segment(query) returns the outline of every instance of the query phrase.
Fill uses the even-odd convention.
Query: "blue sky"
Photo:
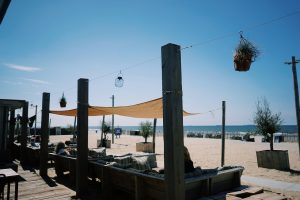
[[[296,124],[294,98],[291,66],[283,64],[294,56],[300,60],[299,46],[300,42],[300,2],[296,0],[277,1],[271,0],[262,0],[244,1],[240,0],[166,1],[110,1],[94,0],[82,1],[60,0],[52,1],[16,0],[11,2],[5,17],[0,27],[0,98],[28,100],[30,104],[37,104],[41,110],[42,92],[51,92],[51,109],[59,109],[59,99],[64,91],[68,102],[67,109],[75,108],[77,99],[77,79],[82,78],[89,78],[89,105],[111,106],[110,96],[115,94],[115,106],[133,104],[161,97],[161,46],[170,43],[179,44],[182,48],[193,45],[193,47],[182,50],[182,63],[183,107],[190,112],[198,112],[203,114],[184,118],[184,125],[217,125],[221,123],[221,103],[224,99],[227,105],[226,122],[231,125],[252,124],[256,101],[262,97],[266,97],[274,112],[281,112],[285,124]],[[243,73],[234,71],[233,62],[234,49],[239,42],[239,31],[243,31],[244,37],[256,44],[261,51],[261,56],[252,65],[250,71]],[[127,118],[116,116],[114,125],[138,125],[142,119]],[[74,119],[68,117],[60,117],[51,115],[52,126],[72,124]],[[115,88],[114,81],[121,69],[125,81],[123,88]],[[91,117],[89,121],[90,125],[98,125],[102,117]],[[35,109],[29,108],[29,112],[32,116]],[[163,123],[159,119],[158,126]]]

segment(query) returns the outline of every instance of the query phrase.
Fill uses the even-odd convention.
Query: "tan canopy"
[[[163,105],[162,98],[158,98],[153,100],[142,103],[129,106],[110,107],[90,106],[89,105],[88,112],[89,116],[95,116],[110,115],[114,114],[124,116],[136,118],[163,118]],[[59,115],[70,116],[76,116],[77,114],[77,109],[70,109],[72,110],[56,111],[50,111],[50,113]],[[198,113],[189,113],[183,110],[183,116],[187,116],[196,114]]]

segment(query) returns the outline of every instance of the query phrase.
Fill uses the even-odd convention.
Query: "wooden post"
[[[297,76],[296,64],[300,61],[296,60],[295,56],[292,56],[292,62],[287,62],[284,64],[292,64],[293,81],[294,85],[295,102],[296,114],[297,121],[298,137],[298,144],[299,158],[300,156],[300,116],[299,99],[298,83]]]
[[[114,144],[114,114],[112,114],[112,144]],[[114,95],[112,95],[112,107],[114,107]]]
[[[168,44],[162,47],[162,82],[163,104],[163,113],[164,135],[164,153],[165,173],[166,195],[166,199],[171,200],[180,200],[185,199],[184,176],[184,160],[183,149],[184,145],[183,140],[183,127],[182,90],[181,67],[181,55],[180,46],[173,44]]]
[[[292,70],[293,74],[294,88],[295,99],[296,115],[297,120],[298,136],[298,141],[299,157],[300,155],[300,116],[299,99],[298,83],[297,79],[296,62],[295,56],[292,56]]]
[[[27,143],[28,125],[28,102],[26,101],[23,106],[22,112],[21,127],[21,137],[20,160],[21,164],[26,164],[26,162],[28,159],[26,158],[27,152],[26,154]]]
[[[11,150],[13,146],[15,131],[15,126],[16,122],[15,115],[15,110],[13,109],[11,110],[10,111],[10,116],[9,131],[9,149]]]
[[[50,93],[43,92],[42,103],[42,107],[41,126],[41,137],[40,156],[40,176],[44,177],[48,176],[47,172],[48,168],[48,152],[49,132],[49,118],[50,98]]]
[[[76,140],[74,140],[76,136],[76,124],[77,116],[75,116],[74,119],[73,133],[73,142]]]
[[[87,183],[88,161],[88,88],[88,79],[82,79],[82,78],[78,80],[78,91],[77,116],[77,131],[78,135],[77,140],[77,160],[76,167],[77,165],[76,184],[76,196],[79,197],[83,197],[87,192]]]
[[[221,164],[222,168],[224,166],[225,150],[225,116],[226,106],[226,102],[224,101],[222,101],[222,145],[221,160]]]
[[[157,118],[154,118],[153,127],[153,143],[152,141],[153,145],[153,153],[155,153],[155,142],[156,132],[156,128]]]
[[[104,129],[103,129],[105,121],[105,115],[103,115],[102,123],[101,132],[101,136],[100,145],[102,148],[102,143],[103,139]]]

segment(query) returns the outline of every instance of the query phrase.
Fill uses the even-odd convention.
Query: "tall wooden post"
[[[28,102],[25,102],[22,111],[21,128],[21,137],[20,160],[21,164],[26,164],[26,161],[29,160],[25,157],[27,157],[26,149],[27,147],[27,143],[28,127]]]
[[[153,153],[155,153],[155,142],[156,132],[156,128],[157,118],[154,118],[153,127],[153,142],[152,140],[153,146]]]
[[[105,119],[105,115],[103,115],[102,123],[101,132],[100,146],[102,147],[103,137],[104,131],[103,126],[104,128]]]
[[[112,144],[114,144],[114,114],[112,114]],[[114,95],[112,95],[112,107],[114,107]]]
[[[41,138],[40,157],[40,176],[44,177],[48,176],[47,172],[48,168],[47,166],[48,162],[48,152],[49,132],[49,118],[50,98],[50,93],[43,92],[42,103],[42,107],[41,126]]]
[[[292,62],[287,62],[284,64],[292,64],[293,81],[294,85],[295,102],[296,114],[297,121],[298,137],[298,144],[299,158],[300,156],[300,116],[299,99],[298,82],[297,78],[297,74],[296,65],[299,61],[296,61],[295,56],[292,56]]]
[[[76,196],[79,197],[83,197],[83,195],[87,193],[87,183],[88,161],[88,88],[88,79],[84,79],[82,78],[78,80],[78,91],[77,116],[77,130],[78,134],[77,141],[77,161],[76,166],[77,164],[76,185]]]
[[[224,101],[222,101],[222,145],[221,160],[221,166],[224,166],[225,150],[225,116],[226,106],[226,102]]]
[[[11,150],[13,145],[15,132],[15,126],[16,122],[15,115],[15,110],[13,109],[11,110],[10,111],[10,116],[9,131],[9,142],[8,142],[9,144],[8,145],[10,150]]]
[[[184,176],[184,160],[183,149],[184,145],[183,140],[183,127],[182,90],[181,67],[181,55],[180,46],[173,44],[168,44],[162,47],[162,82],[163,104],[163,113],[164,135],[164,153],[165,173],[166,195],[166,199],[171,200],[180,200],[185,199]]]

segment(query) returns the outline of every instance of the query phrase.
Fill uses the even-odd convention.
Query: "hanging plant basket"
[[[238,46],[237,46],[235,50],[234,61],[234,67],[236,71],[248,71],[250,68],[252,62],[254,62],[259,55],[260,53],[258,49],[250,42],[243,37],[241,32],[240,35],[240,42]]]
[[[64,92],[60,100],[60,107],[66,107],[67,102],[66,101],[66,97],[65,99]]]
[[[234,58],[234,67],[236,71],[248,71],[250,68],[252,62],[251,58],[246,59],[244,58],[242,59],[238,57],[238,56],[237,54]]]

